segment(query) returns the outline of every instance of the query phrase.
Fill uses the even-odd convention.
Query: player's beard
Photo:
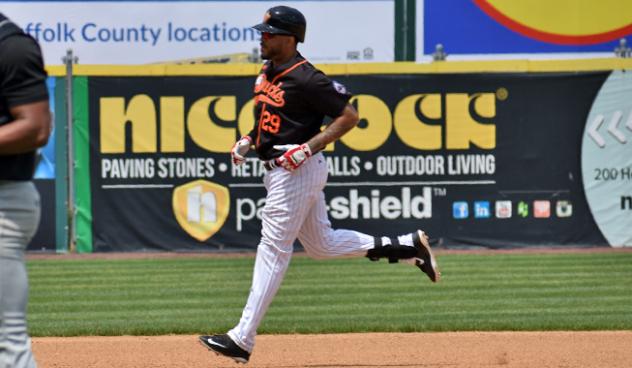
[[[263,45],[263,43],[261,43],[260,46],[260,53],[261,59],[265,60],[269,60],[271,58],[269,48]]]

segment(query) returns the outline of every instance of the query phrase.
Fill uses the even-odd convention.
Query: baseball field
[[[632,359],[632,250],[600,249],[496,251],[437,251],[443,277],[439,284],[431,284],[417,268],[358,259],[312,260],[300,254],[293,257],[287,276],[262,325],[249,366],[260,367],[631,367]],[[238,321],[249,290],[254,259],[253,254],[137,254],[29,255],[27,264],[30,278],[29,329],[39,367],[230,367],[234,364],[205,350],[197,341],[197,334],[223,333]]]

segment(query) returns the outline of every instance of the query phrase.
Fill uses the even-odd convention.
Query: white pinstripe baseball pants
[[[333,230],[328,218],[323,190],[326,184],[328,174],[326,161],[322,154],[318,153],[305,162],[303,166],[293,172],[280,168],[267,172],[264,178],[264,183],[267,190],[266,202],[262,215],[262,235],[258,248],[255,262],[252,286],[247,302],[238,325],[228,332],[233,341],[249,352],[253,350],[257,328],[262,320],[285,275],[292,254],[294,241],[298,238],[310,257],[319,258],[342,256],[364,256],[368,250],[374,248],[374,240],[373,236],[350,230]]]
[[[40,212],[39,194],[31,181],[0,181],[0,368],[35,368],[36,364],[31,351],[31,340],[27,334],[26,315],[28,292],[28,283],[27,274],[24,262],[24,253],[28,243],[36,231],[39,223]]]

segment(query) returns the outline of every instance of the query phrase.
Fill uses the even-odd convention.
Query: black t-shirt
[[[284,153],[274,149],[273,145],[292,144],[303,144],[320,132],[325,116],[335,118],[341,115],[351,96],[343,85],[331,80],[323,73],[298,54],[284,65],[273,67],[270,61],[264,64],[261,74],[257,77],[254,88],[255,100],[255,127],[249,134],[255,144],[257,155],[265,161],[280,156]]]
[[[17,33],[0,40],[0,125],[9,124],[14,120],[9,111],[13,107],[49,99],[45,81],[47,76],[39,47],[35,40],[26,35]],[[35,151],[22,154],[12,155],[0,155],[0,180],[30,180],[33,176],[35,161]]]

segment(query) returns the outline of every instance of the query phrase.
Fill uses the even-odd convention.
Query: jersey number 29
[[[280,128],[281,118],[276,114],[272,114],[267,111],[262,112],[261,125],[261,129],[269,132],[273,134],[277,134]]]

